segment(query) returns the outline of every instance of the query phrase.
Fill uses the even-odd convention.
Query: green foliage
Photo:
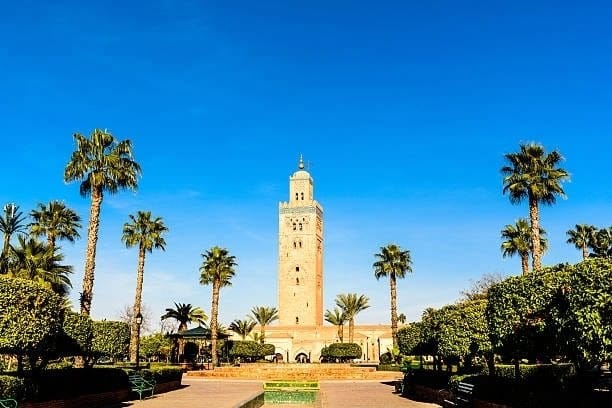
[[[140,348],[139,350],[140,354],[150,358],[154,356],[161,357],[167,356],[170,352],[172,347],[172,340],[168,337],[161,333],[155,333],[148,336],[143,336],[140,340]]]
[[[35,357],[52,342],[59,331],[62,319],[62,298],[35,282],[19,279],[0,276],[0,332],[0,352],[24,355]]]
[[[408,355],[419,354],[419,348],[422,343],[422,323],[418,322],[414,323],[409,323],[408,325],[404,326],[398,330],[398,346],[401,354]]]
[[[580,366],[585,366],[612,359],[612,261],[602,258],[593,258],[575,265],[560,265],[532,273],[524,277],[515,277],[507,279],[491,288],[486,313],[493,347],[507,359],[511,358],[518,359],[522,358],[546,360],[553,357],[562,356]]]
[[[70,312],[65,315],[62,327],[63,331],[63,335],[60,336],[58,347],[64,354],[75,355],[82,355],[86,354],[91,350],[93,337],[93,322],[90,317],[78,313]]]
[[[182,377],[183,372],[181,367],[171,366],[163,366],[152,366],[148,369],[144,369],[140,370],[142,376],[148,379],[154,379],[158,383],[168,382],[175,381],[180,381]],[[133,374],[136,371],[133,369],[123,369],[129,375]]]
[[[110,357],[114,360],[120,357],[127,355],[129,346],[130,334],[130,329],[127,323],[116,321],[95,321],[93,325],[92,353],[95,358],[105,355]]]
[[[321,357],[335,359],[337,358],[343,360],[359,358],[362,356],[362,350],[359,344],[355,343],[335,343],[323,348],[321,351]]]
[[[36,400],[50,400],[57,399],[64,400],[81,395],[113,391],[124,389],[128,386],[128,377],[124,370],[116,368],[74,368],[70,369],[50,370],[43,370],[37,380],[36,386],[37,390]]]
[[[576,374],[576,370],[574,364],[523,364],[519,365],[520,379],[540,378],[552,378],[561,379],[574,377]],[[495,375],[498,377],[511,378],[511,379],[515,378],[515,369],[514,365],[502,364],[497,364],[495,368]]]
[[[395,371],[399,372],[403,370],[402,369],[401,366],[394,364],[379,364],[377,367],[377,371]],[[381,360],[382,362],[382,357]]]
[[[17,400],[19,400],[23,398],[26,392],[26,387],[23,379],[15,376],[0,375],[0,399],[4,399],[11,398]]]
[[[267,355],[272,355],[275,351],[274,345],[270,344],[262,344],[258,342],[252,341],[233,341],[230,348],[229,353],[230,356],[235,358],[237,357],[249,359],[257,359],[262,358]]]

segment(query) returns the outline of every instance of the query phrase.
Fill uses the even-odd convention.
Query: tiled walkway
[[[141,401],[133,401],[112,405],[105,408],[120,408],[124,407],[141,408],[198,408],[202,407],[223,408],[233,408],[262,390],[262,382],[257,380],[210,380],[190,378],[185,376],[183,380],[184,388],[166,393]],[[438,405],[412,401],[393,393],[393,387],[376,381],[321,381],[321,400],[323,408],[342,408],[346,407],[361,408],[383,408],[402,407],[415,408],[438,407]]]

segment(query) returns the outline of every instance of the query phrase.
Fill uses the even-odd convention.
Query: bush
[[[127,323],[116,321],[97,321],[93,323],[93,334],[91,354],[96,359],[102,356],[108,356],[115,360],[128,354],[130,335],[130,329]]]
[[[275,349],[274,345],[268,344],[260,344],[259,342],[251,341],[233,341],[229,351],[229,355],[234,358],[240,357],[249,360],[256,360],[262,358],[267,355],[271,355],[274,354]]]
[[[100,393],[124,389],[128,387],[128,376],[124,370],[113,368],[74,368],[70,369],[48,370],[42,370],[36,379],[35,388],[35,393],[27,395],[28,399],[43,401],[57,399],[65,399],[87,394]]]
[[[26,388],[23,379],[15,376],[0,375],[0,399],[13,398],[11,399],[21,400],[25,396],[26,392]]]
[[[377,371],[398,371],[398,372],[402,371],[402,367],[398,365],[392,364],[379,364],[377,367]]]
[[[154,379],[157,383],[161,383],[173,381],[181,380],[183,372],[181,367],[171,366],[153,366],[152,368],[140,370],[140,373],[146,378],[150,378]],[[134,370],[128,369],[123,370],[129,375],[135,371]]]
[[[380,363],[384,365],[387,365],[392,363],[393,361],[393,357],[391,353],[390,352],[386,352],[380,355]]]
[[[59,331],[62,320],[62,306],[63,302],[61,297],[36,282],[3,276],[0,276],[0,330],[0,352],[25,356],[29,357],[32,361],[36,361],[38,357],[51,348]],[[41,367],[33,367],[37,369]]]
[[[326,359],[332,359],[330,360],[339,359],[343,361],[362,357],[362,349],[358,344],[354,343],[335,343],[323,348],[321,351],[321,356]]]
[[[78,313],[70,312],[65,315],[62,327],[62,331],[59,336],[57,348],[60,354],[69,355],[85,355],[91,350],[93,337],[93,323],[90,317]]]

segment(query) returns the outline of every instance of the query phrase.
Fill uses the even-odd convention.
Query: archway
[[[309,361],[308,355],[302,351],[295,356],[295,361],[298,363],[308,363]]]

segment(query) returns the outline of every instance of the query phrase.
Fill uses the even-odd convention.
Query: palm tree
[[[163,235],[168,229],[164,224],[162,219],[159,216],[152,220],[150,211],[138,211],[137,216],[129,215],[131,222],[125,223],[123,227],[123,231],[122,240],[128,248],[138,245],[139,250],[138,257],[137,276],[135,298],[133,309],[133,316],[138,316],[141,311],[141,303],[145,258],[146,252],[151,253],[154,248],[164,250],[166,243]],[[132,362],[137,362],[137,345],[139,341],[139,324],[134,318],[131,325],[130,358]]]
[[[265,326],[279,319],[277,307],[256,306],[252,308],[251,313],[253,318],[260,326],[260,342],[263,344],[265,341]]]
[[[520,152],[514,153],[508,153],[504,156],[509,165],[503,166],[501,170],[503,177],[503,194],[508,193],[511,204],[517,204],[526,199],[528,200],[531,232],[531,242],[533,243],[532,264],[534,270],[540,269],[543,250],[540,246],[539,204],[551,205],[555,203],[557,196],[566,197],[561,184],[569,179],[569,175],[566,170],[558,167],[563,158],[559,152],[555,150],[550,153],[546,154],[542,145],[532,143],[520,145]]]
[[[254,328],[256,324],[256,322],[250,319],[243,319],[245,320],[235,319],[230,325],[228,329],[241,336],[242,340],[244,340],[250,335]]]
[[[32,210],[30,215],[34,221],[29,224],[31,234],[37,237],[46,236],[50,247],[54,249],[57,239],[64,240],[71,242],[80,237],[78,230],[81,228],[80,218],[77,213],[65,206],[65,204],[59,201],[51,201],[47,206],[39,202],[38,209]]]
[[[529,224],[527,220],[523,218],[517,220],[515,225],[507,224],[501,232],[501,237],[506,240],[502,242],[501,247],[503,257],[511,257],[518,254],[521,258],[522,274],[525,275],[529,272],[529,254],[533,251],[533,246],[531,242],[531,232]],[[540,247],[542,252],[546,251],[547,249],[548,242],[545,236],[546,232],[540,227],[539,229]]]
[[[230,255],[227,249],[216,246],[202,254],[203,262],[200,268],[200,284],[205,285],[212,284],[212,293],[211,316],[210,326],[213,328],[217,326],[219,299],[219,294],[221,287],[230,286],[231,280],[235,273],[235,265],[236,267],[235,257]],[[218,365],[217,346],[217,330],[211,330],[211,344],[212,364],[214,368]]]
[[[14,260],[8,272],[9,276],[36,281],[41,283],[61,296],[66,296],[72,286],[68,274],[72,273],[72,266],[60,264],[64,258],[57,248],[54,248],[49,245],[34,238],[26,238],[23,236],[18,236],[18,246],[11,246],[11,250]]]
[[[4,206],[4,213],[3,217],[0,217],[0,232],[4,234],[2,252],[0,255],[1,260],[0,265],[0,273],[6,273],[8,269],[8,260],[10,248],[10,243],[12,235],[16,233],[23,233],[25,230],[24,222],[25,218],[17,205],[9,203]]]
[[[376,260],[373,265],[375,277],[378,281],[382,277],[389,276],[391,304],[391,323],[393,343],[394,348],[398,348],[397,332],[398,328],[397,307],[397,279],[403,279],[407,272],[411,274],[412,270],[411,263],[412,265],[411,255],[409,250],[403,250],[398,245],[390,244],[385,247],[380,248],[380,253],[375,254]]]
[[[123,189],[137,189],[137,179],[141,172],[139,164],[132,159],[132,146],[130,140],[117,141],[108,130],[95,129],[88,138],[78,133],[74,135],[77,146],[65,168],[64,177],[65,182],[80,180],[80,192],[83,197],[91,195],[91,201],[83,282],[83,290],[80,297],[82,314],[90,315],[93,292],[96,250],[101,209],[104,193],[114,194]]]
[[[398,322],[402,324],[406,324],[405,323],[407,319],[405,314],[404,313],[400,313],[398,316]]]
[[[176,320],[179,324],[177,331],[179,333],[187,329],[189,323],[195,322],[203,326],[208,318],[205,313],[201,308],[192,306],[191,304],[175,303],[174,304],[175,308],[166,308],[166,313],[161,316],[161,320],[172,319]],[[179,342],[179,351],[178,349],[179,359],[181,359],[183,355],[184,345],[182,338]]]
[[[349,342],[352,343],[354,338],[354,320],[356,315],[360,312],[370,307],[368,303],[369,298],[364,295],[359,296],[355,293],[349,293],[347,294],[341,294],[337,295],[335,302],[337,306],[341,309],[349,323]]]
[[[593,241],[591,245],[593,252],[592,256],[597,257],[612,257],[612,227],[607,228],[601,228],[595,232]]]
[[[344,326],[347,319],[343,311],[336,306],[333,311],[327,310],[324,315],[325,321],[326,321],[335,326],[337,326],[337,332],[338,338],[341,343],[343,342]]]
[[[574,244],[576,248],[582,251],[583,260],[587,259],[589,255],[588,249],[592,244],[595,238],[596,227],[592,225],[582,224],[576,224],[575,229],[566,231],[568,238],[566,242],[570,244]]]

